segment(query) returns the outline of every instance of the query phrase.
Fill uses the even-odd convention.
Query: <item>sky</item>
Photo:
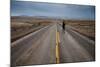
[[[53,17],[51,18],[55,17],[53,18],[69,19],[75,19],[90,20],[95,20],[95,6],[84,5],[80,5],[66,4],[60,4],[48,3],[44,3],[40,2],[42,3],[38,2],[26,1],[11,1],[11,16],[38,16]]]

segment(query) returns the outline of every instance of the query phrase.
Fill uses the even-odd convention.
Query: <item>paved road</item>
[[[63,63],[69,62],[67,63],[72,62],[76,62],[89,61],[93,61],[95,58],[95,45],[94,41],[91,40],[86,37],[85,37],[82,35],[81,35],[78,33],[72,30],[72,27],[68,26],[66,26],[66,28],[65,32],[63,31],[60,25],[58,25],[58,30],[60,33],[60,41],[61,39],[60,46],[60,62]]]
[[[16,65],[18,66],[40,64],[53,64],[57,63],[57,59],[56,57],[57,53],[56,48],[57,50],[56,46],[57,42],[56,44],[57,37],[56,36],[56,31],[60,32],[59,33],[59,41],[60,39],[59,46],[59,51],[58,49],[59,55],[58,54],[59,58],[59,62],[61,63],[70,62],[89,61],[93,61],[95,56],[95,45],[94,41],[91,40],[76,32],[72,30],[72,27],[68,26],[66,26],[66,28],[65,33],[62,29],[61,25],[57,24],[58,23],[55,23],[51,24],[41,29],[26,36],[16,41],[11,44],[11,62],[13,67]]]

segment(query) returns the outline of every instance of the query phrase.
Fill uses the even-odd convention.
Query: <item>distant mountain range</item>
[[[25,19],[30,20],[37,19],[44,20],[42,19],[54,20],[77,20],[81,21],[81,19],[67,19],[63,18],[65,19],[54,17],[42,16],[28,16],[22,15],[20,16],[11,16],[12,19],[17,19],[15,18],[20,19]],[[89,21],[96,21],[94,20],[88,20]],[[82,18],[82,20],[83,20],[83,19]],[[84,20],[85,20],[85,19],[84,18]],[[87,20],[86,20],[86,21],[87,21]]]

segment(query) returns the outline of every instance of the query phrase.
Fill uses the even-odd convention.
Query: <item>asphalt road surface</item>
[[[66,63],[75,62],[91,61],[94,61],[95,59],[95,42],[80,34],[72,30],[72,27],[68,26],[66,26],[66,30],[64,32],[61,25],[56,23],[54,23],[49,25],[41,29],[37,30],[37,31],[27,35],[22,38],[17,40],[12,43],[11,44],[11,65],[12,67],[19,66],[30,65],[47,64]]]

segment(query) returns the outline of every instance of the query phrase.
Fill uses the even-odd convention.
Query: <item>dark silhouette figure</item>
[[[62,26],[62,27],[65,32],[65,25],[64,20]]]

